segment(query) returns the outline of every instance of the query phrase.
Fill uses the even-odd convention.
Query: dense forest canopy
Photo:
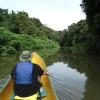
[[[6,55],[8,52],[13,53],[17,51],[28,49],[28,50],[39,49],[55,48],[59,48],[59,43],[58,45],[59,38],[59,34],[56,30],[55,32],[54,30],[47,27],[41,23],[39,19],[35,18],[30,18],[28,14],[26,14],[28,13],[23,11],[19,11],[16,13],[13,11],[12,11],[9,13],[8,9],[4,9],[0,8],[0,54]]]
[[[58,32],[55,31],[47,27],[41,23],[39,19],[35,18],[30,18],[28,14],[26,14],[28,13],[23,11],[19,11],[16,13],[13,11],[12,10],[9,14],[8,11],[9,13],[8,9],[1,9],[0,7],[0,26],[4,27],[10,31],[17,34],[25,34],[33,36],[45,36],[49,38],[50,39],[52,39],[56,41],[59,41]]]

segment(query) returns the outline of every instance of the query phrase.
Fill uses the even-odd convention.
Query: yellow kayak
[[[57,97],[53,87],[51,83],[50,78],[48,75],[43,75],[40,80],[43,85],[43,87],[46,93],[46,96],[44,96],[43,95],[42,100],[57,100]],[[14,97],[14,98],[16,99],[23,100],[37,100],[38,93],[32,96],[26,97],[24,98],[16,96],[15,97],[13,95],[13,87],[12,89],[13,86],[9,86],[11,87],[7,87],[9,88],[9,92],[8,92],[7,97],[5,93],[8,91],[6,89],[3,89],[5,90],[1,93],[0,94],[0,100],[10,100],[10,99]],[[32,53],[32,58],[31,62],[37,64],[43,69],[47,68],[46,67],[44,60],[35,52]],[[11,84],[12,85],[12,84],[11,80],[9,84]]]

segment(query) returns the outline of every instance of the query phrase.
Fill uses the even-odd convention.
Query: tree
[[[68,27],[68,30],[64,31],[63,30],[64,34],[63,37],[61,39],[60,45],[63,47],[70,47],[81,48],[85,50],[86,51],[87,50],[88,38],[88,28],[87,24],[85,20],[82,20],[77,23],[74,23]]]
[[[19,24],[16,13],[13,11],[12,11],[10,15],[9,24],[8,23],[9,29],[10,31],[18,34],[20,33]]]
[[[0,7],[0,26],[7,26],[9,17],[8,10],[9,9],[1,9]]]
[[[100,27],[100,0],[82,0],[82,2],[81,6],[83,10],[86,14],[87,18],[87,23],[89,27],[90,39],[90,50],[91,50],[95,52],[100,52],[100,29],[99,31]]]

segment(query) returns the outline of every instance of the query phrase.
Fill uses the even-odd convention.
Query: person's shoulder
[[[16,63],[16,65],[19,64],[24,63],[20,61]]]
[[[36,69],[41,70],[42,70],[40,65],[33,63],[33,65]]]
[[[16,63],[16,67],[18,65],[20,65],[27,62],[24,61],[20,61]]]
[[[32,64],[36,67],[39,67],[39,65],[34,63]]]

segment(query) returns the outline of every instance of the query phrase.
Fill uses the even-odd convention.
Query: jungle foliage
[[[0,8],[0,26],[3,27],[4,27],[8,30],[14,33],[19,34],[25,34],[33,36],[43,36],[47,37],[47,38],[52,40],[59,41],[59,39],[58,32],[53,30],[54,29],[51,29],[41,23],[39,19],[35,18],[30,18],[28,14],[26,13],[28,12],[20,11],[16,12],[16,13],[13,11],[12,11],[9,13],[8,9],[4,9]]]
[[[16,51],[29,50],[35,50],[46,49],[59,48],[59,46],[57,42],[55,41],[53,41],[45,37],[34,37],[34,38],[31,36],[30,35],[16,34],[6,30],[4,28],[0,27],[0,54],[4,55],[8,54],[12,54],[18,52]]]
[[[5,55],[7,55],[9,53],[14,53],[18,51],[25,50],[36,50],[36,49],[38,50],[42,49],[59,48],[59,44],[58,43],[59,39],[59,35],[57,31],[54,31],[54,30],[47,27],[41,23],[39,19],[35,18],[30,18],[29,15],[25,12],[24,11],[20,11],[16,13],[14,11],[10,12],[9,13],[8,9],[1,9],[0,7],[0,54]]]

